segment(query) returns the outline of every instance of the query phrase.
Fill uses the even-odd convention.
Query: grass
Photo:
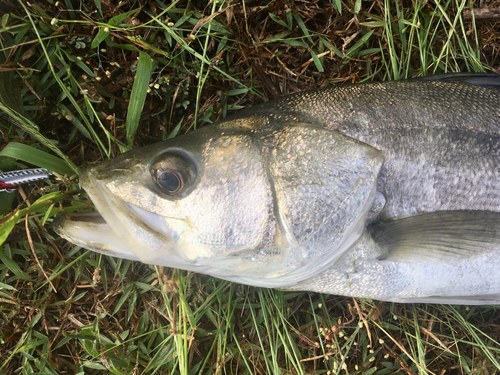
[[[497,308],[429,305],[404,305],[301,292],[287,292],[248,287],[200,275],[107,257],[85,251],[58,238],[51,228],[54,217],[63,212],[83,212],[93,209],[87,197],[79,189],[76,179],[78,168],[213,122],[240,108],[288,93],[334,83],[397,79],[446,71],[483,71],[497,68],[498,23],[465,21],[463,15],[471,3],[461,0],[432,2],[350,1],[231,3],[225,1],[203,2],[135,2],[23,1],[0,1],[0,120],[1,137],[0,169],[16,169],[32,165],[49,167],[59,174],[47,182],[21,188],[16,194],[0,193],[0,323],[0,374],[61,374],[66,373],[111,374],[439,374],[445,373],[494,374],[500,370],[500,320]]]

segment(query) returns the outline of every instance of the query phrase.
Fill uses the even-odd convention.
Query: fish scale
[[[395,130],[386,130],[364,134],[355,134],[356,138],[382,150],[388,150],[389,156],[380,173],[377,188],[387,199],[383,217],[395,219],[420,213],[444,210],[482,210],[499,212],[500,208],[500,158],[500,137],[494,135],[474,134],[469,130],[459,129],[408,129],[395,135]]]
[[[279,114],[291,112],[309,116],[319,126],[338,131],[386,152],[388,157],[381,172],[378,188],[387,200],[384,218],[398,218],[421,213],[439,210],[477,210],[500,211],[500,191],[495,187],[500,186],[500,102],[498,90],[436,81],[426,82],[411,80],[393,82],[344,86],[288,95],[277,102],[267,103],[260,107],[257,113]],[[245,117],[246,113],[242,111],[238,117]]]
[[[257,112],[278,114],[290,112],[304,114],[316,119],[328,129],[349,132],[395,128],[424,128],[431,129],[444,128],[467,129],[488,134],[500,134],[500,113],[498,90],[462,84],[446,83],[434,81],[409,80],[351,85],[332,88],[328,87],[309,92],[288,95],[275,102],[269,102],[259,107]],[[236,116],[244,117],[249,109]]]

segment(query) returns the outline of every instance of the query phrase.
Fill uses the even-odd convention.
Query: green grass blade
[[[93,40],[91,44],[91,48],[94,49],[98,47],[100,43],[110,36],[110,31],[108,27],[101,27]]]
[[[44,195],[32,204],[32,205],[17,211],[13,214],[2,219],[2,224],[0,227],[0,246],[4,243],[16,224],[26,215],[33,213],[47,212],[49,206],[56,202],[60,201],[64,199],[68,196],[68,193],[64,193],[59,191],[57,191]]]
[[[163,22],[156,16],[150,15],[151,18],[164,28],[165,31],[183,48],[201,61],[205,64],[210,65],[210,61],[206,58],[201,55],[195,50],[187,44],[185,40],[178,35],[172,28],[168,26]],[[243,87],[249,87],[232,76],[225,72],[215,65],[214,64],[213,69],[218,72],[225,77],[239,85]],[[248,89],[253,93],[265,101],[266,97],[259,92],[251,88]]]
[[[0,261],[15,275],[20,279],[28,281],[34,281],[26,275],[15,261],[7,256],[1,248],[0,250]],[[14,226],[17,221],[21,216],[16,213],[14,216],[14,220],[10,220],[7,223],[0,226],[0,245],[4,242],[8,235],[12,230]]]
[[[75,164],[46,138],[40,133],[36,125],[26,118],[4,105],[0,101],[0,115],[3,113],[7,115],[6,117],[16,125],[28,133],[45,146],[61,157],[67,166],[62,166],[59,160],[55,163],[55,167],[61,166],[63,170],[66,170],[68,175],[79,174],[78,169]],[[34,158],[38,161],[43,162],[40,158]],[[23,157],[17,157],[21,160],[24,160]],[[42,154],[36,154],[40,156]],[[36,165],[40,165],[35,163],[34,163]]]
[[[0,156],[10,157],[16,159],[44,168],[62,175],[66,175],[70,176],[75,174],[74,170],[63,160],[46,152],[24,144],[15,142],[11,142],[0,152]]]
[[[153,66],[151,58],[146,52],[139,52],[139,62],[137,68],[136,76],[133,85],[128,108],[126,124],[128,145],[132,145],[134,137],[138,127],[145,100]]]

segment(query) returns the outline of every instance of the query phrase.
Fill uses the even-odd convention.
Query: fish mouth
[[[97,179],[92,170],[92,168],[84,171],[80,177],[80,185],[86,191],[96,208],[97,212],[74,214],[67,214],[57,218],[54,223],[54,229],[59,235],[67,240],[90,250],[117,257],[149,263],[172,252],[174,240],[165,218],[132,205],[115,196],[106,188],[105,184]]]
[[[91,250],[107,255],[133,260],[139,260],[134,254],[126,250],[126,246],[119,236],[115,233],[101,215],[97,212],[88,212],[90,213],[68,214],[58,216],[54,221],[54,230],[63,238],[75,244],[85,248]]]

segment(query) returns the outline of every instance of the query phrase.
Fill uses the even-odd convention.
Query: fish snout
[[[80,185],[85,189],[89,182],[91,176],[94,181],[108,181],[116,179],[122,179],[137,172],[142,172],[143,168],[139,160],[132,158],[127,158],[119,157],[119,158],[106,161],[100,163],[86,168],[80,173]]]

